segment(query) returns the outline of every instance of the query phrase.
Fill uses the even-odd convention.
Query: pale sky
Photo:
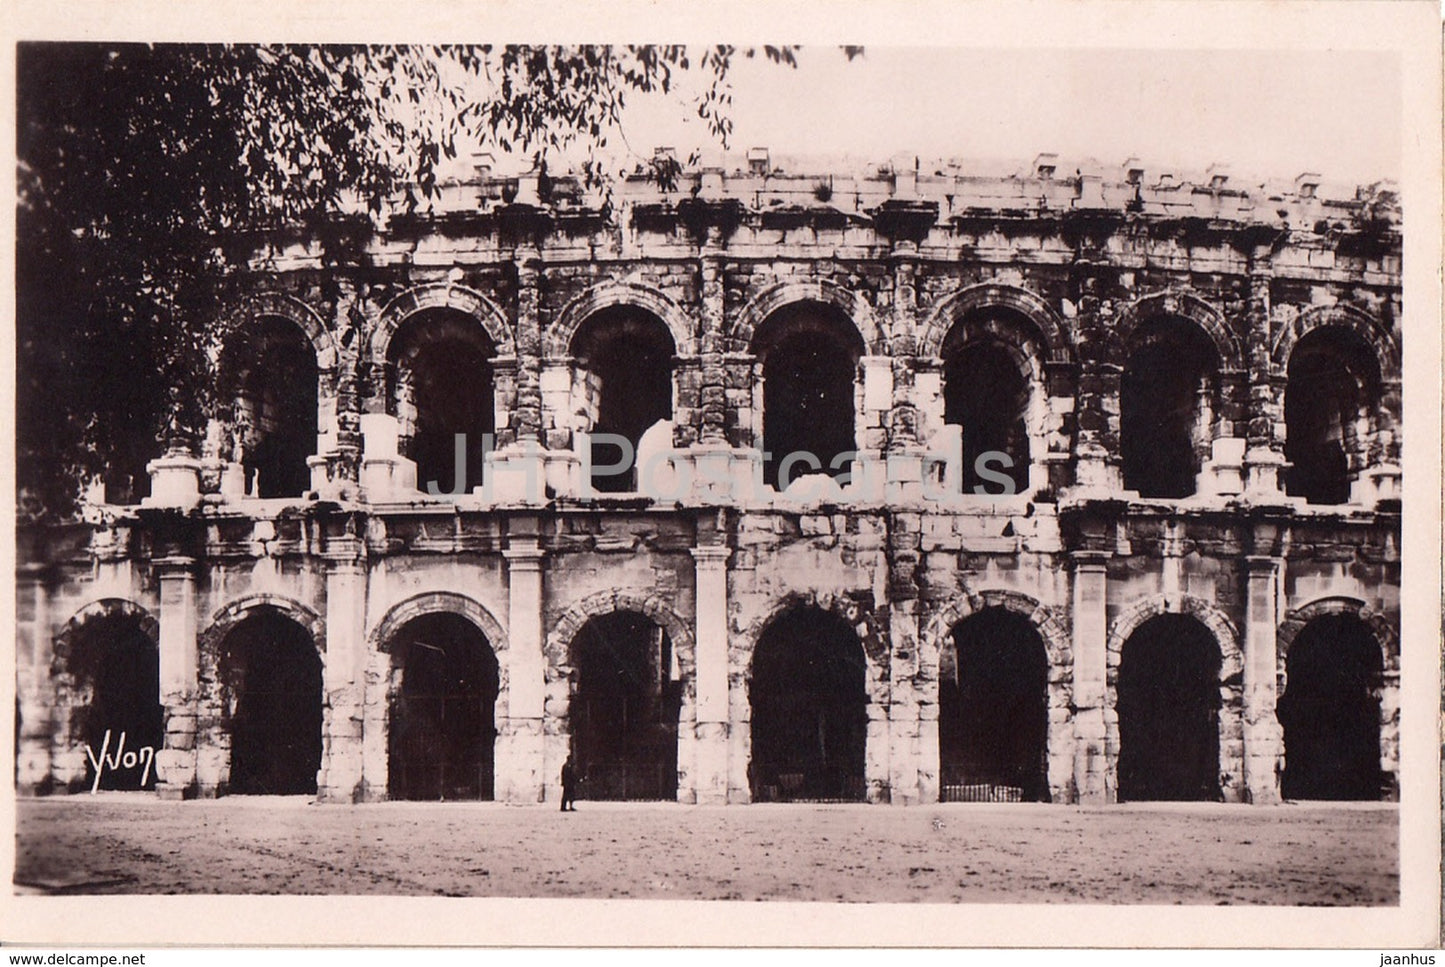
[[[1031,50],[869,47],[862,58],[849,62],[836,47],[804,47],[795,71],[757,60],[735,60],[732,153],[766,145],[775,155],[846,156],[865,161],[885,161],[900,154],[936,158],[1028,160],[1044,151],[1116,164],[1135,154],[1147,163],[1200,172],[1214,162],[1226,163],[1238,176],[1288,180],[1306,170],[1322,173],[1327,181],[1362,183],[1400,176],[1403,135],[1399,60],[1393,53],[1330,51]],[[691,148],[710,145],[704,127],[679,98],[632,105],[624,127],[628,143],[640,158],[657,145],[674,145],[684,157]]]

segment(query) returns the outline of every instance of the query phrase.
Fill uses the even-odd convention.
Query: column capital
[[[732,552],[731,548],[724,545],[703,545],[689,549],[694,559],[698,569],[719,568],[725,566],[730,557]]]
[[[162,578],[188,577],[192,576],[192,569],[197,565],[197,558],[189,556],[174,555],[152,559],[152,565]]]
[[[1092,569],[1104,569],[1108,562],[1113,556],[1113,552],[1102,550],[1079,550],[1070,552],[1069,557],[1075,570]]]
[[[546,552],[537,544],[505,548],[502,552],[504,558],[508,561],[509,569],[515,571],[533,571],[540,570],[541,564]]]
[[[324,551],[320,555],[327,563],[332,571],[352,570],[360,570],[364,563],[366,555],[366,543],[361,537],[328,538]]]
[[[1244,557],[1246,568],[1250,573],[1261,573],[1276,570],[1281,562],[1279,558],[1269,555],[1250,554]]]

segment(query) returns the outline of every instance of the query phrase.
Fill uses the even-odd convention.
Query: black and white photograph
[[[192,9],[171,23],[95,13],[22,17],[8,46],[14,110],[13,330],[14,844],[8,941],[554,944],[1144,944],[1157,907],[1162,944],[1438,944],[1440,915],[1440,570],[1439,11],[1430,4],[1115,4],[780,7],[778,26],[651,5],[552,4],[538,21],[502,4],[394,6],[381,26]],[[212,909],[288,911],[274,920],[135,923],[118,912],[207,897]],[[426,919],[388,931],[376,914],[395,898],[431,898]],[[1010,935],[987,911],[1025,917]]]

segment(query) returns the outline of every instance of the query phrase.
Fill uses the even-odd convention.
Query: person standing
[[[572,757],[569,755],[562,767],[560,776],[562,789],[561,811],[575,811],[575,800],[577,776]]]

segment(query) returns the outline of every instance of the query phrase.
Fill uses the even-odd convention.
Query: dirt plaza
[[[1126,805],[1103,808],[1025,804],[953,804],[902,809],[849,805],[774,804],[736,808],[582,802],[577,812],[482,803],[381,803],[339,809],[319,807],[303,797],[242,797],[177,804],[129,794],[105,794],[18,802],[16,888],[21,893],[410,895],[879,902],[1018,902],[1306,905],[1391,905],[1399,902],[1399,808],[1394,804],[1296,805],[1245,809],[1215,804]]]

